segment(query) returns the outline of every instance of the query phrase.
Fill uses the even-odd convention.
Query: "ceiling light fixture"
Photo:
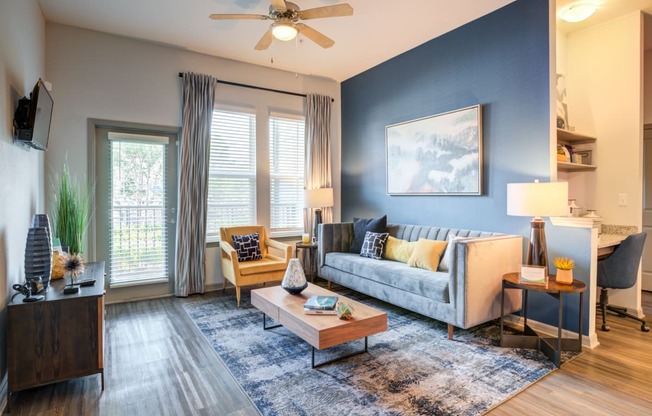
[[[298,30],[294,26],[289,20],[285,21],[282,18],[279,22],[272,24],[272,32],[274,37],[279,40],[284,41],[289,41],[295,38],[298,34]]]
[[[560,11],[559,16],[562,20],[572,23],[576,23],[585,20],[591,16],[597,11],[598,7],[597,5],[591,2],[578,2],[568,6]]]

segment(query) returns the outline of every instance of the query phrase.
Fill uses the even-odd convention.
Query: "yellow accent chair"
[[[284,276],[292,251],[291,246],[269,239],[264,226],[249,226],[224,227],[220,229],[221,267],[224,278],[223,293],[228,279],[236,288],[236,296],[238,307],[240,306],[241,292],[241,287],[263,283],[281,281]],[[239,262],[237,253],[232,244],[232,236],[250,234],[259,232],[259,243],[262,256],[262,260],[255,260]],[[273,248],[283,252],[284,258],[269,253],[269,248]]]

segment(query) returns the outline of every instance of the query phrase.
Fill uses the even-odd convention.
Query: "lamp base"
[[[530,222],[531,226],[531,232],[526,261],[526,265],[545,266],[546,277],[548,275],[547,264],[548,266],[545,232],[545,221],[540,218],[535,218]]]
[[[313,244],[318,242],[318,225],[322,223],[322,210],[318,208],[314,209],[313,228],[313,232],[312,241],[311,241]]]

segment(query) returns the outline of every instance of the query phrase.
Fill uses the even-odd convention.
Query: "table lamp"
[[[313,227],[311,242],[316,242],[317,238],[318,225],[322,223],[322,213],[321,208],[333,206],[333,188],[320,188],[318,189],[308,189],[304,190],[304,204],[305,208],[309,208],[314,210]]]
[[[568,208],[567,204],[568,196],[568,182],[557,182],[541,183],[537,181],[530,183],[515,183],[507,184],[507,214],[511,216],[532,216],[530,241],[528,247],[526,265],[545,266],[547,276],[547,252],[543,216],[562,216],[567,214]]]

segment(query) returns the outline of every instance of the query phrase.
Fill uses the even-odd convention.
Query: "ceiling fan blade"
[[[255,50],[265,50],[269,47],[273,40],[273,36],[272,31],[271,29],[264,34],[255,47]]]
[[[284,0],[270,0],[270,2],[276,11],[280,12],[282,13],[287,11],[287,7]]]
[[[321,18],[332,17],[349,16],[353,15],[353,9],[350,5],[345,3],[346,4],[341,4],[330,6],[321,7],[304,10],[299,12],[299,18],[304,20]]]
[[[211,14],[208,18],[215,20],[224,20],[245,19],[264,20],[268,20],[269,16],[264,15],[246,14]]]
[[[318,31],[304,24],[299,23],[294,26],[300,31],[298,32],[302,34],[320,46],[324,48],[328,48],[332,47],[335,43],[335,41],[329,38]]]

